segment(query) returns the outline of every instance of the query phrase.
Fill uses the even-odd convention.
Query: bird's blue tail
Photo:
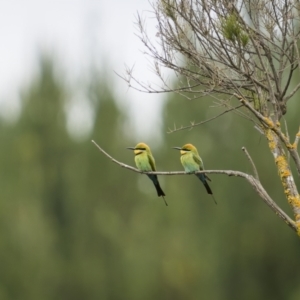
[[[159,182],[157,178],[157,175],[148,175],[148,176],[152,181],[153,182],[157,192],[158,197],[159,196],[165,196],[165,194],[160,186]]]
[[[196,174],[197,177],[201,180],[204,185],[206,189],[207,193],[212,195],[213,193],[206,180],[206,175],[202,173],[200,174]]]

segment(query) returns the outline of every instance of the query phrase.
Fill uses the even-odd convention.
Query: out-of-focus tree
[[[127,171],[114,164],[99,152],[90,142],[90,138],[94,139],[119,160],[133,165],[133,154],[124,148],[137,144],[126,130],[126,119],[119,109],[111,92],[112,87],[102,75],[91,73],[92,80],[86,86],[86,99],[93,108],[95,118],[93,128],[86,140],[75,141],[67,133],[65,112],[70,92],[64,85],[64,74],[56,72],[55,62],[43,57],[39,73],[23,91],[21,95],[23,107],[19,120],[14,124],[0,123],[1,146],[0,151],[0,265],[0,300],[105,299],[134,299],[230,299],[238,297],[245,299],[283,299],[299,299],[298,279],[292,270],[299,268],[297,257],[299,250],[293,232],[282,226],[261,201],[253,201],[253,190],[239,178],[228,178],[212,175],[212,188],[218,202],[217,207],[194,176],[160,177],[160,182],[167,196],[168,208],[157,196],[154,188],[146,176]],[[260,177],[276,202],[281,200],[280,185],[274,186],[276,172],[266,173],[270,163],[264,141],[255,136],[249,123],[242,118],[242,127],[235,126],[237,115],[227,115],[218,119],[216,128],[213,123],[208,123],[198,130],[182,131],[166,136],[162,147],[153,148],[158,170],[178,170],[180,166],[178,153],[169,148],[191,141],[197,146],[207,168],[232,168],[250,169],[247,159],[237,149],[240,143],[245,144],[251,152],[258,146],[261,151],[252,155],[259,165]],[[191,119],[210,117],[205,102],[190,101],[185,103],[176,97],[170,100],[163,113],[166,127],[175,120],[181,123]],[[216,155],[216,148],[222,149],[224,155]],[[152,146],[154,142],[144,140]],[[286,209],[287,203],[280,203]],[[232,133],[226,136],[227,129]]]
[[[169,299],[176,295],[180,299],[195,299],[203,297],[209,299],[229,299],[236,298],[249,299],[280,298],[294,299],[299,296],[298,275],[293,276],[289,271],[298,257],[299,243],[293,232],[279,222],[277,218],[261,200],[255,198],[255,193],[245,181],[237,177],[227,177],[211,174],[210,186],[218,203],[216,206],[200,182],[194,175],[166,177],[165,189],[171,206],[176,206],[177,210],[172,210],[170,214],[173,230],[165,237],[173,252],[165,260],[164,270],[168,275]],[[179,153],[170,147],[179,146],[189,142],[197,147],[207,169],[238,169],[245,172],[253,170],[240,148],[246,146],[257,165],[261,180],[273,199],[285,209],[290,208],[284,200],[280,182],[268,151],[267,142],[252,128],[252,124],[234,114],[228,114],[192,130],[181,130],[165,136],[166,145],[159,153],[163,156],[161,169],[174,171],[182,169]],[[167,102],[163,116],[166,132],[173,123],[186,124],[191,120],[198,120],[210,118],[215,114],[215,108],[207,108],[208,97],[200,101],[184,101],[181,96],[176,94]],[[280,259],[285,251],[288,259]],[[298,120],[290,120],[293,126]],[[240,122],[241,126],[236,126],[236,122]],[[289,285],[289,289],[282,288]],[[272,267],[276,264],[276,270]]]
[[[148,36],[144,21],[139,15],[138,22],[140,37],[146,48],[146,53],[154,62],[154,70],[162,82],[161,88],[146,84],[133,76],[132,70],[128,69],[126,79],[129,85],[145,92],[155,93],[162,92],[175,92],[189,100],[195,100],[210,95],[208,102],[222,109],[219,115],[226,113],[235,113],[249,120],[267,141],[269,150],[274,159],[281,182],[283,192],[294,213],[294,221],[280,208],[268,194],[257,173],[252,158],[248,156],[253,166],[253,176],[249,174],[235,174],[245,178],[275,213],[300,235],[300,199],[295,179],[300,177],[300,158],[297,149],[300,133],[289,134],[291,126],[282,118],[288,112],[287,104],[300,88],[299,82],[292,88],[291,82],[294,71],[298,68],[300,57],[298,46],[300,35],[298,2],[293,1],[265,0],[254,1],[250,0],[236,1],[194,0],[190,1],[180,0],[158,0],[153,3],[153,12],[157,22],[157,30],[156,39]],[[179,80],[175,89],[164,75],[164,68],[174,71]],[[235,119],[236,126],[244,125],[239,119]],[[292,166],[296,169],[297,177],[291,171]],[[183,129],[175,126],[172,131]],[[199,125],[193,122],[189,128]]]
[[[27,300],[44,299],[141,299],[147,278],[142,279],[140,285],[135,282],[140,277],[135,271],[135,260],[143,264],[143,253],[136,252],[132,247],[139,244],[135,228],[140,230],[131,217],[144,209],[148,196],[139,192],[136,183],[136,174],[124,177],[124,173],[115,167],[92,146],[88,137],[80,142],[73,140],[68,134],[66,127],[66,116],[65,112],[71,92],[64,86],[65,79],[63,74],[57,72],[56,65],[50,58],[42,57],[39,72],[21,94],[22,108],[20,117],[15,124],[0,123],[0,133],[2,144],[0,151],[0,225],[0,253],[1,271],[0,298],[4,300],[17,299]],[[90,136],[104,143],[118,158],[132,160],[132,154],[124,148],[134,142],[124,134],[124,117],[117,105],[103,74],[99,75],[91,72],[91,83],[82,83],[86,95],[86,99],[93,108],[95,121]],[[140,289],[135,291],[136,284]]]
[[[67,213],[64,201],[66,193],[62,176],[63,172],[63,156],[67,155],[63,149],[69,144],[64,126],[64,116],[62,111],[64,96],[64,88],[54,79],[52,64],[48,59],[41,59],[40,74],[22,94],[22,110],[20,118],[15,124],[8,126],[2,123],[1,134],[5,137],[0,152],[0,159],[1,169],[0,173],[1,183],[1,202],[2,208],[0,217],[2,225],[0,229],[2,238],[0,253],[1,261],[1,299],[51,299],[57,290],[60,274],[62,270],[61,258],[59,241],[63,239],[61,234],[67,225]]]

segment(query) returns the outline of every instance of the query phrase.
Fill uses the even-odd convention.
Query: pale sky
[[[104,0],[26,0],[0,1],[0,36],[1,40],[0,55],[0,101],[2,114],[12,118],[18,114],[18,95],[21,87],[31,80],[37,69],[39,54],[43,49],[51,53],[59,60],[61,68],[70,76],[69,80],[74,83],[81,79],[90,66],[91,60],[102,66],[104,62],[106,70],[116,85],[115,94],[122,106],[130,111],[134,111],[134,121],[138,130],[138,137],[149,135],[151,127],[159,126],[160,122],[158,117],[162,101],[162,96],[142,94],[128,89],[125,83],[114,72],[125,73],[125,64],[129,66],[135,65],[137,76],[143,80],[152,82],[156,79],[150,68],[149,62],[142,53],[143,45],[136,36],[137,30],[135,24],[137,12],[145,14],[151,9],[148,0],[116,0],[112,1]],[[81,94],[74,91],[74,98],[79,104],[77,109],[73,108],[73,117],[70,121],[69,127],[83,128],[87,123],[84,105],[80,102]],[[151,34],[155,35],[155,28],[154,24],[149,23],[148,27]]]

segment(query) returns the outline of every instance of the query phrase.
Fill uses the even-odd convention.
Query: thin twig
[[[210,174],[225,174],[229,176],[234,176],[241,177],[247,180],[253,188],[260,196],[267,205],[290,227],[295,231],[298,231],[294,221],[278,206],[268,194],[261,184],[260,181],[255,178],[251,175],[239,171],[227,170],[205,170],[203,171],[198,171],[193,174],[205,173]],[[191,175],[183,171],[153,172],[143,172],[135,168],[125,164],[115,159],[105,151],[92,139],[92,143],[105,155],[115,163],[122,167],[138,173],[146,174],[165,175]]]
[[[284,121],[286,135],[288,142],[290,142],[290,138],[288,130],[288,126],[285,118],[283,119]],[[290,164],[290,152],[288,152],[287,159]]]
[[[256,166],[255,166],[254,162],[251,157],[246,148],[244,147],[242,147],[242,151],[244,152],[251,164],[253,169],[254,175],[254,176],[258,181],[259,179],[259,177]]]
[[[294,145],[295,149],[297,149],[299,140],[300,138],[300,126],[299,129],[298,133],[297,133],[295,138]]]
[[[179,129],[175,128],[173,129],[175,130],[169,129],[170,130],[166,133],[172,133],[183,130],[190,129],[194,128],[195,127],[211,121],[227,113],[228,112],[235,110],[244,106],[245,105],[240,105],[226,110],[219,114],[213,117],[206,120],[202,121],[198,123],[191,124],[191,125],[178,128]]]

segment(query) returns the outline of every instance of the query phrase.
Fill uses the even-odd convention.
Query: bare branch
[[[260,102],[266,116],[275,115],[277,120],[286,113],[286,101],[300,88],[299,84],[288,96],[286,93],[290,84],[293,72],[299,63],[300,57],[297,45],[300,34],[296,4],[292,1],[267,0],[253,1],[248,0],[236,1],[193,0],[189,1],[179,0],[156,0],[152,5],[154,16],[157,21],[157,30],[156,39],[150,39],[147,34],[145,21],[138,14],[137,25],[140,32],[139,37],[147,50],[146,55],[155,62],[153,69],[162,82],[162,87],[154,87],[133,77],[132,70],[127,70],[127,75],[124,79],[135,89],[149,93],[176,92],[184,97],[193,98],[184,94],[217,94],[231,95],[235,92],[243,97],[249,97],[249,93]],[[183,78],[179,88],[174,89],[167,83],[162,71],[163,68],[172,70],[178,78]],[[264,105],[267,100],[273,105]],[[135,83],[134,87],[131,82]]]
[[[299,82],[289,94],[285,96],[283,100],[285,101],[283,102],[286,102],[296,94],[296,91],[297,93],[300,87],[300,83]]]
[[[294,145],[295,150],[297,150],[298,143],[300,138],[300,128],[299,126],[299,130],[297,134],[296,135],[295,140],[293,145]]]
[[[105,155],[115,163],[119,165],[124,168],[140,173],[144,173],[135,168],[120,162],[119,161],[115,159],[106,152],[93,140],[91,142]]]
[[[300,199],[290,166],[285,154],[287,150],[300,176],[300,158],[297,148],[300,137],[299,131],[292,145],[289,137],[287,124],[284,131],[281,127],[281,117],[287,113],[287,101],[299,91],[300,83],[291,89],[292,76],[300,64],[300,55],[298,47],[300,41],[299,12],[299,3],[292,0],[232,0],[156,0],[152,5],[154,16],[157,22],[157,30],[156,39],[149,38],[146,31],[145,23],[139,15],[137,23],[140,32],[139,37],[146,48],[145,54],[155,63],[153,69],[161,82],[162,86],[147,84],[133,76],[132,69],[128,69],[125,79],[130,87],[149,93],[174,92],[188,99],[200,99],[200,97],[209,95],[212,102],[224,107],[225,111],[200,123],[191,122],[191,125],[170,130],[172,132],[185,129],[189,129],[213,120],[228,112],[236,113],[251,120],[268,141],[269,150],[274,157],[286,198],[291,205],[295,216],[295,225],[300,236]],[[254,176],[234,171],[216,171],[223,174],[239,176],[245,178],[270,207],[269,198],[259,181],[257,170],[248,152],[243,149],[253,167]],[[172,71],[178,80],[176,88],[172,88],[164,74],[165,69]],[[231,101],[240,100],[241,105],[233,109]]]
[[[284,123],[286,135],[288,141],[290,144],[290,138],[288,130],[288,126],[286,120],[287,119],[284,119]],[[290,152],[288,152],[288,156],[287,159],[289,163],[290,161]]]
[[[295,223],[298,229],[297,231],[300,235],[300,198],[299,193],[292,174],[291,169],[286,158],[286,156],[279,140],[279,137],[272,129],[268,128],[265,131],[265,135],[268,139],[269,147],[273,155],[278,171],[284,191],[286,197],[288,201],[292,208],[295,218],[296,222]]]
[[[300,176],[300,158],[295,146],[290,143],[288,138],[283,134],[278,123],[274,124],[274,123],[271,119],[267,118],[262,115],[251,106],[248,101],[244,99],[239,95],[235,95],[261,122],[265,127],[270,129],[275,132],[281,141],[282,141],[286,148],[289,152],[295,163],[296,168],[298,173],[299,178]]]
[[[174,129],[168,129],[170,130],[166,133],[172,133],[183,130],[190,129],[194,128],[195,127],[211,121],[227,113],[228,112],[235,110],[242,107],[244,105],[240,105],[226,110],[219,114],[213,117],[203,121],[196,123],[192,123],[191,125],[187,126],[181,126],[180,128],[176,128],[174,125]]]
[[[242,151],[244,152],[251,164],[253,169],[255,179],[256,178],[259,182],[259,177],[256,166],[255,165],[253,160],[245,147],[242,147]]]
[[[251,175],[239,171],[225,170],[206,170],[204,171],[200,171],[193,173],[196,174],[200,173],[215,174],[224,174],[230,176],[242,177],[248,181],[252,187],[260,196],[267,205],[291,228],[295,231],[298,231],[294,221],[280,208],[268,194],[259,181]],[[101,148],[93,139],[92,143],[105,155],[111,160],[115,163],[122,167],[138,173],[146,174],[165,175],[191,175],[183,171],[163,172],[143,172],[135,168],[118,161]]]

